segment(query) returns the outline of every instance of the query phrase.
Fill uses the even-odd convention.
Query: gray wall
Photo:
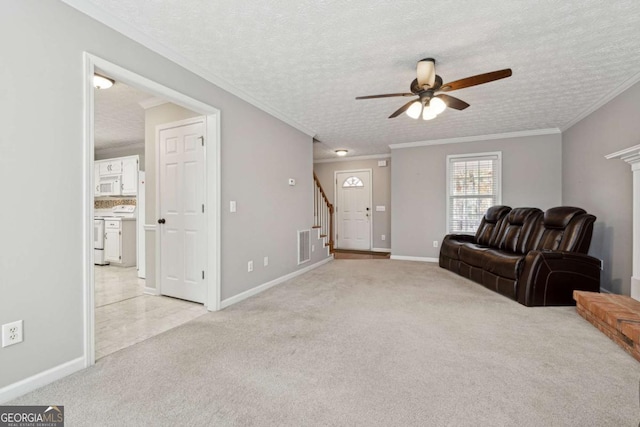
[[[0,388],[83,356],[83,294],[84,286],[83,185],[83,52],[87,51],[221,110],[222,202],[225,207],[231,198],[238,201],[238,214],[222,210],[222,294],[225,298],[297,270],[296,230],[312,226],[312,142],[310,137],[213,85],[60,2],[24,1],[4,1],[0,18],[0,49],[2,53],[0,111],[4,126],[0,139],[0,190],[6,200],[20,201],[20,209],[4,210],[0,227],[3,243],[0,248],[0,324],[24,319],[24,343],[0,349],[0,366],[13,368],[0,370]],[[253,274],[245,272],[247,259],[261,260],[264,255],[271,256],[271,265],[264,269],[259,261]],[[290,188],[285,180],[289,177],[297,178],[298,185]],[[38,84],[44,75],[51,79],[52,84]],[[47,220],[43,222],[42,207],[47,207]]]
[[[440,243],[446,232],[446,155],[502,151],[502,203],[514,207],[537,207],[543,210],[561,204],[561,163],[562,151],[560,134],[549,135],[524,137],[399,149],[392,150],[393,168],[391,172],[392,184],[391,190],[393,215],[391,223],[392,241],[392,255],[434,258],[438,258],[439,248],[432,247],[434,239]]]
[[[629,295],[632,270],[632,172],[629,164],[618,159],[606,160],[605,155],[636,145],[640,143],[640,84],[636,84],[593,113],[588,116],[563,133],[563,203],[582,207],[597,216],[590,254],[603,260],[602,287],[615,293]]]
[[[369,159],[363,160],[341,161],[326,163],[314,163],[314,171],[318,177],[325,192],[330,201],[335,205],[335,190],[334,173],[337,171],[363,169],[372,169],[373,234],[372,247],[382,249],[390,249],[391,235],[391,158],[385,159]],[[375,211],[375,206],[382,205],[386,207],[386,212],[379,212]],[[387,160],[387,167],[378,167],[378,160]],[[385,235],[386,239],[382,242],[381,235]]]

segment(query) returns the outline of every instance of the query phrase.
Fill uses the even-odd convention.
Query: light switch
[[[236,212],[236,201],[230,201],[230,212]]]
[[[382,212],[386,211],[386,206],[382,205],[380,206],[376,206],[376,211],[378,212]]]
[[[379,160],[378,162],[378,166],[381,167],[386,167],[387,165],[387,160]]]

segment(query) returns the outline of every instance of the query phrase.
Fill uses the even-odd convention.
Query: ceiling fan
[[[465,78],[444,84],[442,79],[435,71],[435,58],[424,58],[417,63],[417,78],[413,80],[410,86],[410,93],[398,93],[364,96],[356,97],[356,100],[377,98],[419,96],[404,105],[388,117],[394,118],[405,112],[412,118],[417,119],[422,116],[423,120],[430,120],[434,118],[448,107],[462,111],[471,105],[462,100],[440,92],[447,92],[482,84],[512,76],[512,69],[505,69],[477,75]]]

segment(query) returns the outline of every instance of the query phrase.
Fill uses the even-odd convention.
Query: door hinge
[[[206,212],[205,211],[205,207],[203,203],[202,205],[202,213]]]
[[[205,137],[201,136],[199,138],[201,141],[201,145],[204,146],[204,138]]]
[[[205,273],[206,272],[202,271],[202,278],[204,281],[205,277]]]

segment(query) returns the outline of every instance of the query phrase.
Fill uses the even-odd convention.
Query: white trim
[[[295,128],[311,137],[315,136],[316,132],[304,126],[272,107],[256,99],[250,94],[209,71],[178,53],[153,39],[132,26],[115,17],[103,9],[85,0],[62,0],[63,2],[90,17],[120,33],[145,47],[228,92]]]
[[[373,173],[371,168],[366,169],[360,169],[338,170],[334,171],[334,200],[333,204],[334,206],[335,221],[334,234],[333,238],[335,243],[334,245],[334,249],[340,249],[338,245],[338,237],[339,210],[335,208],[337,205],[338,192],[337,175],[339,173],[354,173],[367,172],[369,175],[369,201],[371,205],[370,223],[369,248],[364,250],[371,250],[373,243],[373,224],[374,220],[373,209]],[[352,248],[347,248],[345,249],[349,250]],[[358,250],[357,248],[352,250]]]
[[[612,292],[602,287],[599,288],[601,289],[599,289],[601,293],[610,294],[612,294]]]
[[[144,230],[147,231],[152,232],[156,232],[157,228],[156,224],[144,224]]]
[[[639,72],[620,84],[610,92],[606,94],[596,102],[583,111],[574,118],[560,128],[563,132],[567,130],[577,123],[591,114],[637,83],[640,81],[640,72]]]
[[[382,252],[389,253],[391,252],[391,248],[371,248],[371,251],[374,252]]]
[[[327,263],[333,260],[332,255],[330,257],[306,267],[270,281],[250,289],[234,296],[221,301],[220,308],[223,309],[264,291],[272,287],[306,273]]]
[[[501,139],[548,135],[560,134],[561,130],[557,128],[544,129],[523,131],[495,134],[460,137],[441,139],[420,141],[395,144],[388,145],[391,150],[398,149],[418,147],[447,144],[482,141]]]
[[[0,389],[0,404],[10,401],[18,397],[44,386],[86,368],[86,361],[84,357],[79,357],[19,381],[4,387]]]
[[[142,108],[146,110],[155,107],[169,103],[167,100],[161,98],[155,97],[151,97],[151,98],[144,100],[143,100],[138,103]]]
[[[391,158],[391,154],[378,154],[374,155],[368,155],[348,157],[343,157],[332,159],[321,159],[312,161],[314,164],[323,163],[345,162],[352,161],[364,160],[381,159],[387,159]]]
[[[159,290],[156,288],[149,287],[145,286],[143,292],[144,294],[149,295],[156,296],[160,295]]]
[[[207,272],[207,296],[206,305],[208,309],[214,311],[219,309],[221,280],[220,271],[220,198],[221,194],[220,183],[220,147],[221,143],[220,122],[220,110],[211,105],[204,103],[84,51],[83,56],[84,64],[83,130],[84,135],[83,170],[84,175],[83,194],[83,275],[84,279],[83,290],[84,305],[83,309],[84,321],[84,359],[85,367],[95,364],[95,326],[93,237],[94,197],[94,91],[92,79],[95,70],[99,69],[115,79],[133,87],[168,100],[176,104],[205,115],[206,125],[205,165],[207,185],[205,191],[207,213]]]
[[[409,256],[391,255],[390,259],[394,260],[411,261],[424,262],[435,263],[439,263],[439,258],[421,257]]]
[[[490,152],[472,153],[449,155],[446,156],[446,191],[445,195],[446,199],[446,234],[451,233],[450,228],[450,211],[451,207],[450,186],[451,182],[450,175],[451,159],[468,159],[473,160],[473,159],[497,157],[496,166],[497,185],[496,186],[496,205],[500,205],[502,202],[502,151],[497,151],[495,152]],[[455,232],[464,234],[467,232]]]
[[[640,144],[603,156],[607,159],[619,158],[629,163],[637,163],[640,159]]]

